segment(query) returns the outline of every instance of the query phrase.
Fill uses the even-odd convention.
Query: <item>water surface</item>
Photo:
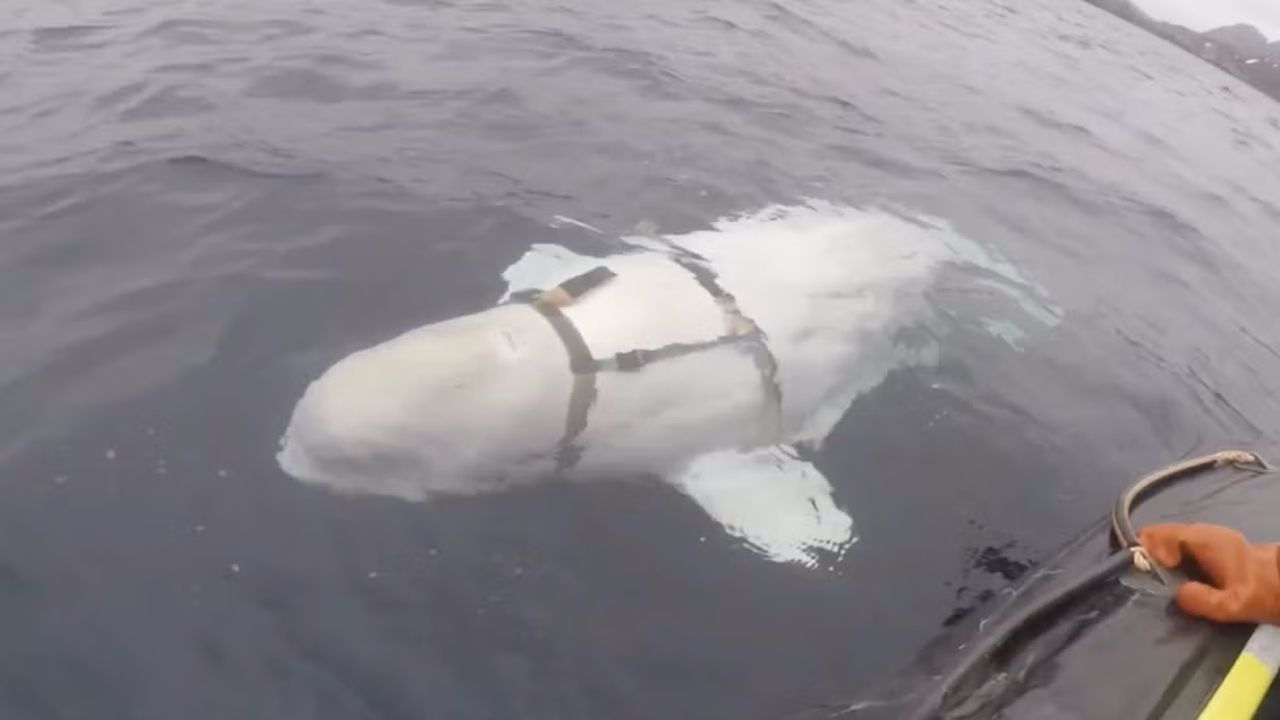
[[[1256,91],[1082,2],[786,1],[614,6],[390,2],[340,7],[289,1],[206,4],[100,0],[72,5],[19,4],[0,12],[0,619],[0,715],[28,718],[770,718],[861,686],[906,660],[946,619],[1096,520],[1129,478],[1190,452],[1275,443],[1280,379],[1278,254],[1280,111]],[[337,494],[293,481],[275,466],[276,442],[303,387],[336,359],[410,328],[487,307],[505,290],[500,273],[536,242],[593,252],[599,236],[556,217],[574,218],[618,237],[649,221],[671,234],[705,229],[719,218],[809,198],[938,218],[1006,260],[1062,313],[1054,322],[1007,324],[1021,310],[1010,295],[943,276],[929,297],[950,312],[937,333],[937,363],[899,370],[854,402],[815,461],[857,524],[860,539],[829,572],[765,561],[723,533],[676,491],[656,483],[545,484],[497,495],[423,503]]]

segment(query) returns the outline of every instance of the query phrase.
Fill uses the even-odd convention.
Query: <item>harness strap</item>
[[[611,358],[596,360],[581,333],[561,309],[617,276],[610,268],[600,266],[564,281],[552,289],[541,292],[531,290],[513,294],[512,301],[526,303],[546,318],[566,349],[573,380],[566,416],[565,429],[556,449],[556,466],[558,471],[570,470],[580,460],[583,450],[575,442],[587,427],[590,411],[598,396],[596,375],[605,371],[633,372],[659,361],[678,357],[729,344],[740,343],[747,348],[759,373],[762,395],[768,407],[770,427],[761,429],[766,438],[775,435],[781,422],[781,388],[777,380],[778,364],[767,344],[763,331],[738,308],[735,297],[720,286],[715,275],[700,256],[672,245],[677,251],[671,259],[692,276],[715,301],[725,317],[725,334],[712,340],[693,343],[673,343],[654,349],[638,349],[617,353]]]
[[[556,466],[559,471],[571,469],[581,457],[581,449],[575,445],[575,441],[586,428],[590,411],[598,395],[596,384],[595,362],[584,340],[574,324],[556,306],[535,300],[530,305],[546,318],[559,337],[568,353],[572,382],[564,430],[556,449]]]
[[[556,469],[562,471],[572,468],[581,457],[581,449],[575,445],[575,441],[587,427],[590,410],[598,395],[596,384],[596,362],[579,330],[560,309],[616,276],[615,273],[606,267],[601,266],[569,279],[548,291],[541,293],[528,293],[512,299],[527,303],[547,319],[565,347],[573,380],[566,416],[565,428],[556,450]]]
[[[716,301],[725,316],[727,338],[741,337],[747,340],[751,356],[760,376],[762,394],[770,409],[769,417],[770,427],[761,430],[768,438],[780,431],[782,399],[781,387],[777,380],[778,362],[765,341],[765,335],[755,322],[741,311],[734,296],[720,285],[716,276],[704,263],[705,258],[666,241],[677,252],[673,260],[691,274],[694,278]]]
[[[635,372],[653,363],[679,357],[715,347],[722,346],[739,338],[720,337],[711,340],[692,343],[673,343],[653,349],[636,349],[617,353],[609,358],[594,360],[596,370],[600,372],[610,371],[615,372]]]

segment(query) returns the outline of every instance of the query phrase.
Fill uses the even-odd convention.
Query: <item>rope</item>
[[[1151,557],[1142,546],[1129,548],[1132,558],[1132,563],[1135,569],[1140,572],[1147,573],[1153,572],[1155,565]]]
[[[1154,574],[1167,586],[1173,587],[1177,582],[1167,570],[1153,561],[1143,548],[1132,525],[1131,514],[1134,505],[1155,487],[1211,469],[1231,465],[1243,470],[1262,473],[1270,471],[1270,467],[1262,457],[1252,452],[1237,450],[1226,450],[1178,462],[1142,477],[1119,496],[1111,516],[1111,527],[1114,540],[1131,553],[1133,566],[1141,572]]]

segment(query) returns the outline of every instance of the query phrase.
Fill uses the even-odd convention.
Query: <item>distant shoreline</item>
[[[1199,32],[1178,24],[1162,21],[1152,17],[1128,0],[1085,0],[1090,3],[1138,26],[1176,45],[1238,78],[1276,100],[1280,100],[1280,41],[1271,41],[1256,27],[1246,24],[1229,25],[1204,32]]]

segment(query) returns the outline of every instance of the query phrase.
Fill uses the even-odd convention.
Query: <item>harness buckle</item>
[[[620,352],[615,354],[616,369],[620,371],[632,371],[639,370],[650,362],[652,352],[645,349],[636,349],[628,351]]]

